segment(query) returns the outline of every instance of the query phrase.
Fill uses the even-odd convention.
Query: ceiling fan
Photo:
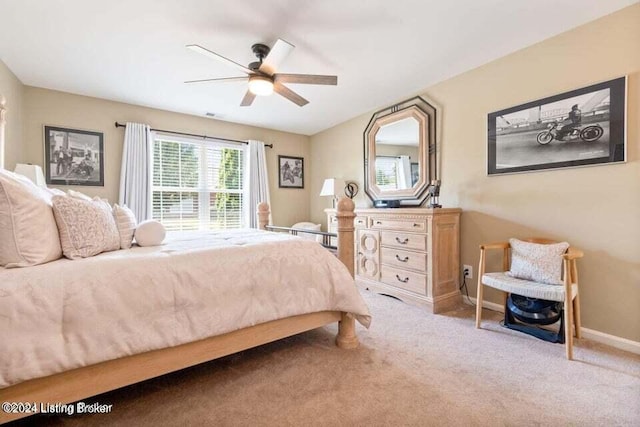
[[[276,73],[277,68],[291,52],[295,46],[279,38],[271,48],[264,44],[259,43],[252,45],[252,51],[259,60],[251,63],[246,67],[225,57],[196,44],[186,45],[188,49],[227,64],[247,74],[246,76],[218,78],[186,81],[185,83],[225,82],[248,81],[248,89],[240,105],[249,107],[253,102],[256,96],[268,96],[275,92],[302,107],[310,102],[287,87],[282,83],[326,85],[337,85],[337,76],[327,75],[293,74]]]

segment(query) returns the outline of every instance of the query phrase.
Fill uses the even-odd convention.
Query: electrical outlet
[[[471,265],[463,265],[463,273],[464,277],[471,279],[473,278],[473,269]]]

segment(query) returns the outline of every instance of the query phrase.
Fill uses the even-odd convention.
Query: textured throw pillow
[[[115,204],[113,207],[113,212],[120,238],[120,249],[127,249],[131,248],[137,223],[134,213],[127,207]]]
[[[93,256],[106,251],[120,250],[120,236],[109,204],[100,199],[96,199],[88,201],[72,197],[60,196],[54,196],[52,200],[54,213],[60,236],[60,241],[64,256],[70,259],[79,259]]]
[[[7,268],[24,267],[40,264],[55,260],[62,256],[58,232],[51,206],[51,194],[38,186],[25,177],[0,168],[0,265]]]
[[[134,233],[136,242],[140,246],[156,246],[161,245],[166,235],[166,229],[161,223],[155,220],[146,220],[139,223]]]
[[[565,242],[553,244],[539,244],[526,242],[515,239],[510,239],[509,241],[511,248],[511,269],[507,274],[513,277],[545,284],[559,285],[563,283],[561,279],[562,265],[562,256],[569,247],[569,243]]]

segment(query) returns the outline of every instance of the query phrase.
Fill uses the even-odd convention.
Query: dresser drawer
[[[404,269],[406,268],[420,271],[421,272],[426,272],[427,262],[427,257],[425,253],[412,252],[393,248],[382,247],[381,252],[382,263],[388,265]]]
[[[357,216],[354,220],[354,227],[357,228],[366,228],[368,225],[368,217],[364,216],[360,217],[361,216]],[[337,230],[338,222],[338,218],[334,215],[330,215],[328,218],[328,229],[331,231],[333,227],[333,230]]]
[[[399,269],[398,269],[384,265],[381,268],[381,274],[380,281],[386,284],[422,295],[426,295],[426,275]]]
[[[381,243],[383,246],[396,247],[402,249],[407,249],[423,251],[427,250],[427,234],[416,234],[399,232],[385,231],[381,231]]]
[[[389,218],[371,217],[371,228],[376,229],[381,229],[400,230],[416,232],[426,232],[427,228],[427,223],[426,219],[411,219],[397,218],[391,219]]]
[[[368,217],[364,216],[357,216],[354,220],[354,227],[357,228],[366,228],[368,225]]]

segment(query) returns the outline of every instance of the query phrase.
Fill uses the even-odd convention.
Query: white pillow
[[[113,207],[113,212],[120,238],[120,249],[127,249],[131,248],[137,223],[134,213],[127,207],[115,204]]]
[[[62,196],[66,196],[67,194],[63,191],[59,189],[55,188],[52,188],[46,187],[43,189],[53,196],[56,195]]]
[[[511,266],[510,270],[507,274],[513,277],[525,280],[554,285],[560,285],[563,283],[561,279],[562,267],[562,256],[569,247],[569,243],[565,242],[553,244],[539,244],[526,242],[515,239],[510,239],[509,241],[511,248]]]
[[[139,246],[156,246],[161,245],[166,235],[166,229],[161,223],[155,220],[146,220],[138,224],[134,234],[136,242]]]
[[[108,203],[98,198],[88,201],[73,197],[61,196],[54,196],[52,200],[54,213],[60,236],[60,241],[64,256],[70,259],[79,259],[93,256],[106,251],[120,250],[120,238],[112,210]]]
[[[0,265],[7,268],[18,267],[25,267],[44,263],[58,259],[62,254],[58,231],[51,206],[51,194],[38,186],[25,177],[0,168]]]
[[[92,201],[93,199],[89,196],[88,196],[83,193],[69,189],[68,191],[67,189],[67,194],[71,197],[76,198],[82,200],[88,201]]]
[[[299,229],[303,229],[313,231],[321,231],[321,224],[316,224],[308,222],[301,222],[293,225],[291,228]],[[298,236],[303,239],[317,241],[321,242],[323,236],[309,233],[298,232]]]

